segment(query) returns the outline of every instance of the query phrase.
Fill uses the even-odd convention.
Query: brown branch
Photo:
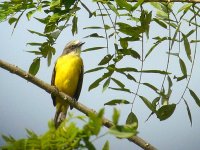
[[[95,111],[78,102],[75,102],[74,104],[74,100],[70,97],[65,94],[66,93],[59,92],[59,91],[54,88],[56,87],[49,85],[51,84],[46,83],[43,81],[28,73],[24,71],[18,67],[1,60],[0,61],[0,67],[17,75],[34,84],[43,89],[49,93],[53,93],[54,95],[58,96],[63,99],[68,103],[78,110],[87,115],[93,113],[93,114],[97,114]],[[156,148],[141,138],[137,136],[133,136],[133,137],[128,138],[128,140],[136,144],[142,148],[146,150],[156,150]],[[114,124],[109,120],[105,118],[103,118],[103,125],[107,127],[108,128],[112,127]]]

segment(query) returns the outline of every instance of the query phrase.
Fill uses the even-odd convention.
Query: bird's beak
[[[84,42],[79,42],[78,46],[80,47],[84,44],[86,43]]]

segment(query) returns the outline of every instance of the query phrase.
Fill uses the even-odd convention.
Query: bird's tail
[[[54,119],[55,128],[57,129],[61,123],[65,120],[67,113],[68,106],[58,106],[56,110],[55,116]]]

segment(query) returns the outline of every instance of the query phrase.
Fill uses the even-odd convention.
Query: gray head
[[[70,41],[65,47],[63,51],[62,55],[64,55],[68,54],[72,52],[75,53],[80,54],[81,50],[81,46],[85,43],[83,42],[78,41],[80,40],[72,40],[74,41]]]

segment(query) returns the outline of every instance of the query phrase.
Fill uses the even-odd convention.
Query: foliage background
[[[0,127],[0,132],[4,134],[10,134],[17,138],[26,136],[24,128],[32,129],[39,134],[44,132],[47,128],[47,121],[54,116],[55,109],[54,108],[50,96],[44,91],[22,79],[7,72],[1,69],[0,72],[1,77],[0,82],[1,87],[0,94],[0,118],[1,122]],[[161,122],[154,116],[145,124],[145,121],[150,112],[140,99],[136,99],[134,106],[134,112],[137,116],[139,120],[139,135],[160,149],[197,149],[199,145],[198,141],[199,141],[200,130],[198,125],[200,122],[198,115],[199,111],[197,106],[188,93],[187,97],[191,110],[193,118],[193,125],[191,128],[188,118],[186,109],[184,103],[180,103],[172,117],[165,121]],[[23,16],[20,21],[17,28],[12,36],[11,35],[13,27],[6,22],[0,23],[1,49],[0,53],[1,59],[6,60],[26,70],[27,71],[35,56],[25,52],[26,51],[32,49],[24,44],[31,41],[39,41],[42,39],[29,33],[27,29],[42,31],[42,27],[34,20],[28,22],[25,16]],[[94,45],[99,46],[105,45],[106,41],[97,39],[84,39],[82,38],[88,35],[88,30],[83,30],[84,27],[101,23],[101,18],[99,17],[94,20],[88,18],[85,10],[81,10],[78,12],[79,18],[79,34],[74,37],[71,34],[70,27],[65,31],[61,35],[57,41],[55,47],[57,51],[52,60],[54,63],[65,45],[69,40],[78,38],[86,42],[84,48],[94,47]],[[102,94],[102,89],[98,88],[88,93],[88,86],[95,80],[97,76],[101,77],[101,73],[85,74],[84,83],[82,93],[79,100],[86,105],[96,110],[98,110],[103,107],[104,103],[116,97],[131,99],[129,94],[115,92],[108,90]],[[105,50],[99,50],[99,51],[84,53],[82,55],[86,70],[93,68],[96,66],[105,54]],[[102,149],[102,145],[107,139],[111,139],[111,149],[122,148],[126,145],[128,149],[135,147],[139,149],[137,146],[125,140],[122,141],[112,137],[106,136],[95,143]],[[163,55],[166,55],[165,50],[167,48],[162,45],[156,50],[146,66],[162,67],[166,60],[163,60]],[[37,77],[47,82],[50,82],[51,75],[53,64],[48,68],[45,61],[43,61]],[[130,111],[130,106],[119,105],[121,116],[120,122],[124,123]],[[194,91],[198,91],[198,74],[200,74],[197,65],[194,70],[193,79],[192,77],[191,85]],[[173,88],[175,94],[173,100],[177,103],[176,99],[184,88],[184,83]],[[149,80],[158,85],[160,82],[159,78],[149,78],[145,75],[143,80]],[[111,119],[112,107],[106,106],[105,116]],[[155,33],[160,33],[163,31],[154,24],[150,27],[156,30],[150,34],[153,37]],[[151,97],[152,92],[144,88],[142,88],[139,90],[147,96]],[[132,64],[131,59],[127,59],[122,65]],[[91,2],[87,1],[88,8],[94,8]],[[174,64],[171,69],[176,70],[177,64]],[[72,111],[76,114],[81,114],[75,110]],[[0,143],[1,145],[3,143],[1,138]],[[199,58],[199,52],[196,57]],[[185,24],[185,28],[187,28],[187,24]],[[149,49],[148,45],[144,45]],[[141,46],[139,43],[137,47]],[[199,96],[200,93],[196,92]],[[124,84],[129,85],[129,83]]]

